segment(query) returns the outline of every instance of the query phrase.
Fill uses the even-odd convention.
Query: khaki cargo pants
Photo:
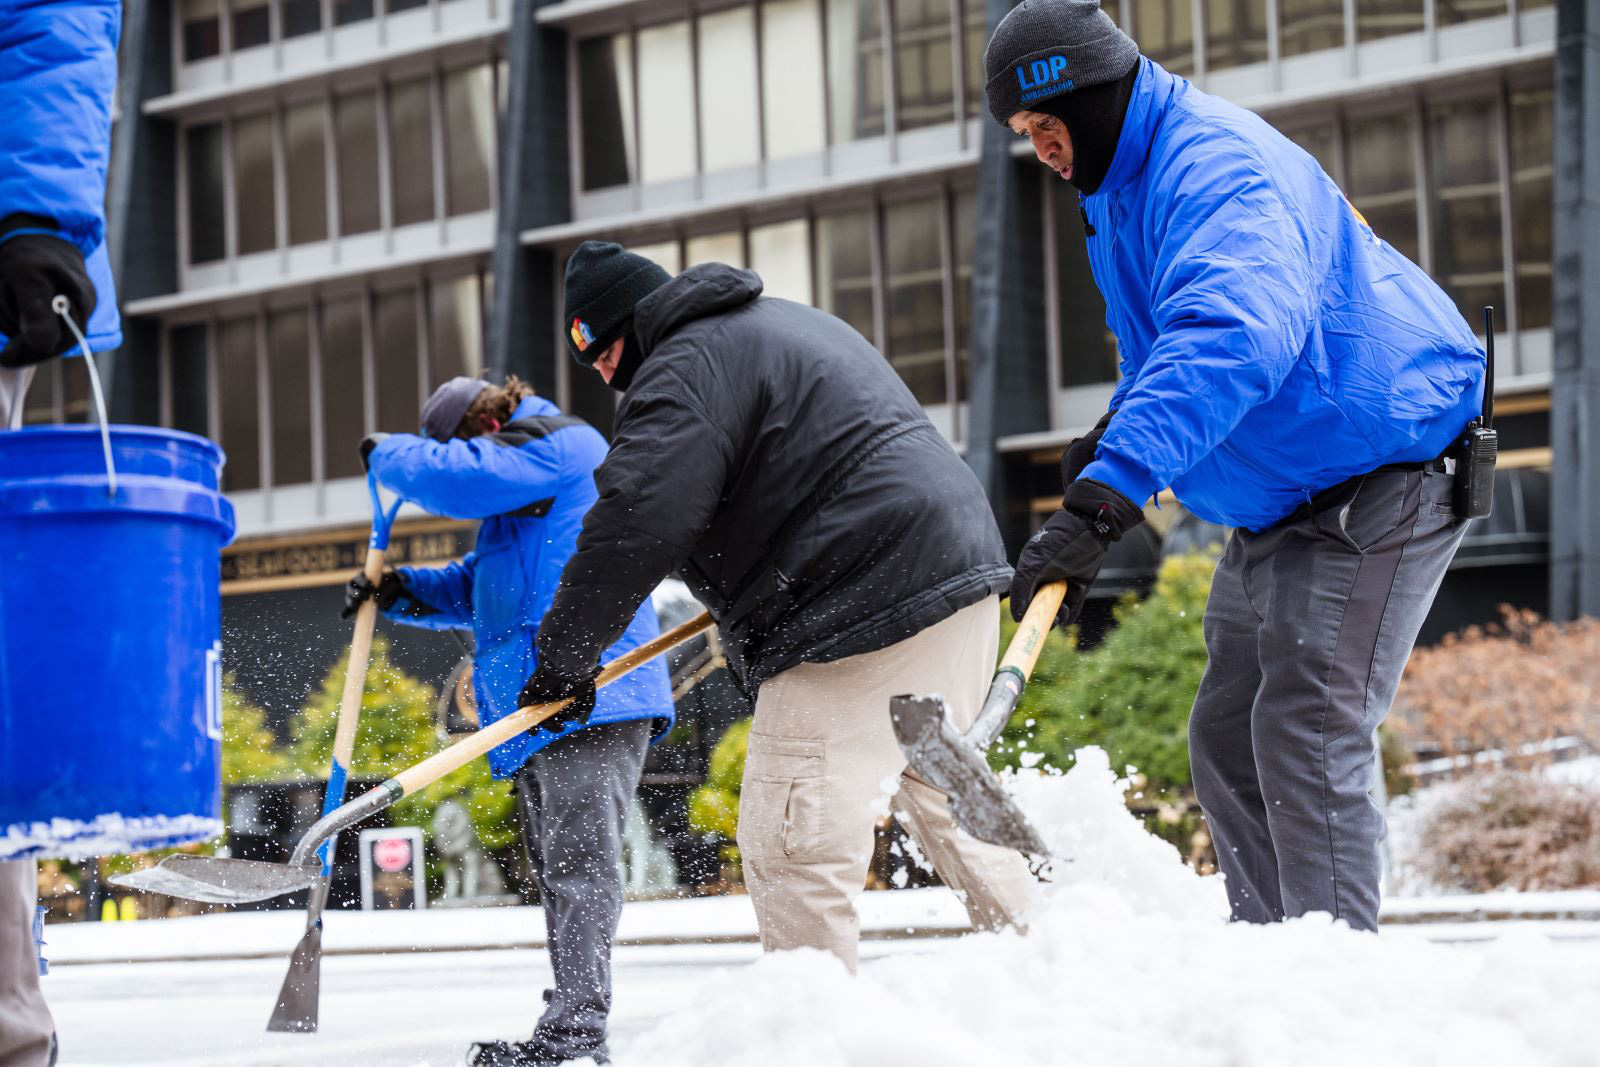
[[[1020,926],[1033,901],[1036,883],[1019,853],[979,842],[955,828],[945,795],[909,774],[889,717],[889,697],[904,693],[943,694],[959,728],[974,720],[995,670],[998,641],[998,599],[989,598],[889,648],[828,663],[802,664],[763,683],[758,696],[742,786],[738,836],[746,882],[755,907],[762,944],[767,952],[805,947],[827,949],[855,969],[859,923],[853,900],[863,889],[874,845],[874,825],[890,809],[911,833],[945,882],[961,897],[976,928]]]

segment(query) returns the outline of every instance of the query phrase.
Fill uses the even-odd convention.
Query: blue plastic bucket
[[[233,508],[218,492],[223,453],[214,443],[192,434],[146,427],[111,427],[118,490],[110,497],[99,430],[96,426],[38,427],[0,434],[0,860],[37,856],[72,858],[150,849],[209,839],[220,833],[221,673],[219,551],[234,535]]]

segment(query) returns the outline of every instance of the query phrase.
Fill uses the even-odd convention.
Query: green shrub
[[[724,862],[737,866],[738,854],[736,842],[740,791],[746,758],[748,738],[754,717],[745,717],[731,724],[714,747],[710,756],[707,780],[690,794],[688,802],[688,820],[692,829],[699,833],[716,836],[721,842],[720,855]]]

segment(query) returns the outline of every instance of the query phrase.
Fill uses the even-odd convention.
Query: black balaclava
[[[619,392],[625,392],[631,383],[636,372],[644,357],[633,326],[630,320],[623,336],[623,347],[619,357],[618,364],[608,384],[613,389]]]
[[[1064,123],[1072,142],[1073,161],[1071,182],[1084,196],[1096,192],[1110,169],[1139,70],[1139,64],[1136,57],[1127,72],[1115,81],[1076,89],[1040,100],[1029,105],[1030,110],[1053,115]]]

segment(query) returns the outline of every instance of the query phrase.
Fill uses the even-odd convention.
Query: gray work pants
[[[1235,531],[1216,573],[1203,622],[1209,660],[1188,726],[1194,788],[1208,821],[1236,921],[1267,922],[1321,910],[1363,931],[1377,929],[1383,816],[1370,797],[1376,766],[1375,730],[1388,713],[1411,648],[1466,528],[1452,513],[1453,477],[1440,472],[1379,472],[1333,487],[1289,518],[1259,533]]]
[[[32,930],[37,890],[36,865],[33,860],[0,862],[0,1067],[38,1067],[49,1062],[53,1022],[40,990],[37,956]],[[35,368],[0,368],[0,430],[13,429],[20,425],[24,397]]]
[[[607,1022],[612,999],[611,952],[623,902],[619,867],[625,823],[630,801],[638,785],[653,726],[652,719],[591,726],[559,740],[534,755],[517,774],[516,786],[527,858],[538,883],[556,988],[545,992],[546,1007],[532,1038],[551,1059],[606,1058]]]

